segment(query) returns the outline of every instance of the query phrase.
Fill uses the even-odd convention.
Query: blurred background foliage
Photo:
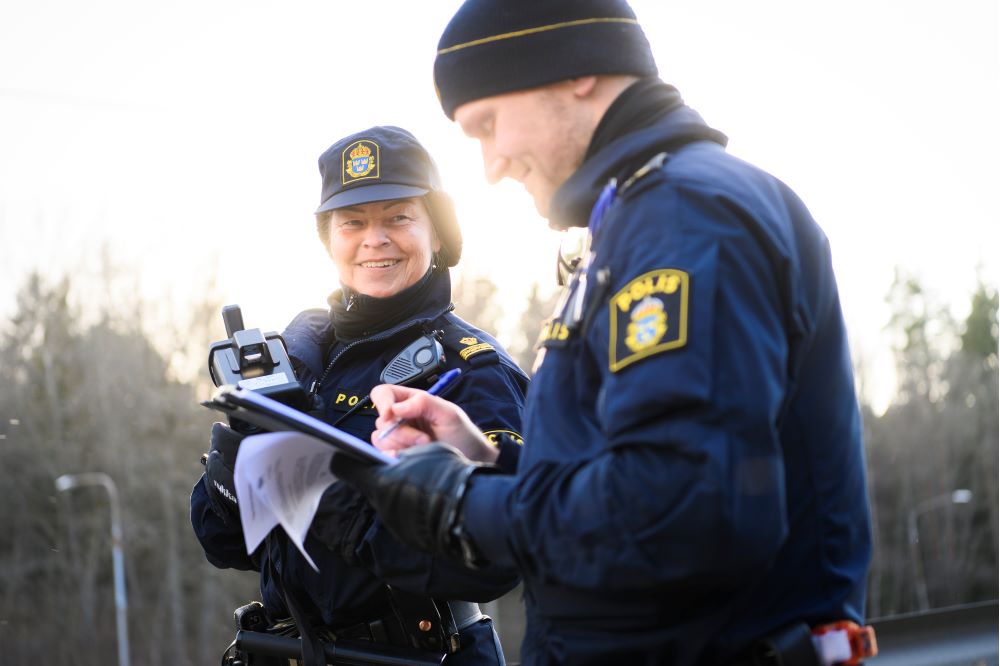
[[[0,491],[6,505],[0,516],[0,649],[4,663],[107,664],[117,661],[108,497],[98,486],[57,493],[53,481],[62,474],[103,471],[115,480],[121,499],[132,660],[149,666],[216,663],[233,636],[232,610],[257,596],[256,574],[216,570],[207,563],[189,526],[189,488],[198,480],[213,414],[197,404],[212,392],[204,366],[208,343],[224,337],[219,303],[208,286],[193,306],[143,302],[129,289],[130,279],[105,261],[103,275],[80,294],[71,274],[55,280],[33,272],[20,286],[15,316],[0,330]],[[969,297],[968,315],[957,322],[915,276],[899,271],[887,299],[892,315],[887,327],[895,352],[899,390],[883,414],[863,402],[876,554],[870,577],[869,616],[878,617],[995,598],[998,590],[998,341],[996,288],[982,283]],[[483,277],[457,283],[454,296],[459,314],[493,333],[500,315],[495,285]],[[535,290],[524,306],[519,331],[506,344],[526,372],[532,368],[534,339],[552,304]],[[515,662],[523,626],[518,590],[486,608],[496,619],[509,659]],[[869,369],[858,363],[859,383],[863,384]]]

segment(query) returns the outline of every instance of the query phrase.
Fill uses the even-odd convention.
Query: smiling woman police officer
[[[322,402],[319,417],[367,441],[374,429],[375,410],[364,407],[366,395],[395,356],[421,336],[433,335],[443,343],[446,361],[437,374],[456,367],[463,373],[446,395],[462,407],[481,430],[498,434],[519,432],[527,378],[494,339],[452,314],[449,267],[456,265],[461,253],[461,235],[450,198],[441,189],[438,172],[427,152],[411,134],[396,127],[375,127],[335,142],[318,160],[324,186],[316,215],[318,234],[338,270],[342,288],[330,295],[330,310],[308,310],[297,316],[283,333],[299,382]],[[324,495],[305,546],[320,569],[315,573],[283,534],[272,536],[269,547],[246,557],[237,508],[214,483],[231,484],[230,465],[209,467],[204,483],[197,483],[192,494],[192,522],[209,560],[217,567],[260,570],[263,604],[272,623],[287,616],[296,602],[313,626],[328,629],[337,637],[369,640],[442,652],[453,651],[449,614],[460,636],[460,648],[448,657],[447,664],[503,664],[503,658],[490,619],[481,615],[475,602],[495,599],[516,585],[516,577],[491,571],[474,572],[403,546],[378,523],[370,506],[354,488],[336,481]],[[238,440],[239,435],[217,423],[213,431],[213,448],[225,449],[220,440]],[[514,438],[503,436],[500,457],[516,457]]]

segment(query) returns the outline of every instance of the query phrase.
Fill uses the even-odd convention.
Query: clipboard
[[[287,431],[296,431],[320,440],[357,459],[372,464],[395,464],[397,459],[384,453],[369,443],[313,417],[254,391],[233,385],[223,385],[217,389],[210,400],[201,402],[203,406],[222,412],[272,432]]]

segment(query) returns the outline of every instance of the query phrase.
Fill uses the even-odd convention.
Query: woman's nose
[[[380,225],[374,224],[376,225],[370,225],[366,230],[363,241],[366,246],[371,247],[375,247],[387,244],[391,241],[390,240],[384,228]]]

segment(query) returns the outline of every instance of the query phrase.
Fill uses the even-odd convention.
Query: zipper
[[[381,334],[356,340],[344,346],[329,362],[319,379],[312,382],[309,392],[312,397],[318,395],[320,388],[329,375],[335,364],[345,353],[354,348],[367,343],[376,342],[390,338],[412,327],[423,325],[435,320],[451,311],[454,306],[450,304],[445,309],[433,317],[409,322]]]

